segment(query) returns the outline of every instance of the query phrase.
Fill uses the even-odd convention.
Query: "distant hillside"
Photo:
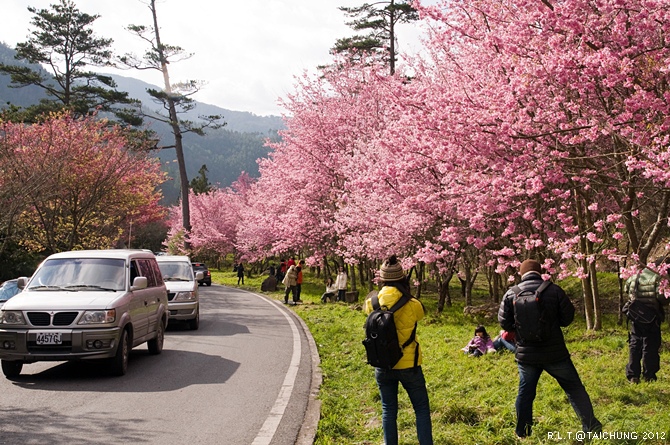
[[[185,115],[191,120],[196,120],[199,115],[223,115],[226,123],[226,129],[245,133],[260,133],[267,134],[268,131],[276,131],[285,127],[282,118],[278,116],[258,116],[249,112],[235,111],[226,109],[213,105],[197,102],[197,107],[188,114]],[[131,97],[138,99],[143,103],[143,106],[153,110],[159,107],[146,92],[147,89],[151,89],[162,90],[160,86],[153,85],[134,78],[116,75],[110,75],[117,84],[117,90],[128,92]]]
[[[23,88],[10,88],[10,77],[5,75],[0,75],[0,109],[5,108],[10,104],[22,107],[37,103],[46,96],[41,88],[32,86]],[[6,64],[26,66],[32,65],[14,59],[15,51],[0,41],[0,63]],[[34,70],[37,67],[32,66]]]
[[[267,138],[277,139],[277,131],[284,128],[283,119],[278,116],[257,116],[252,113],[229,110],[208,104],[198,103],[195,109],[183,117],[197,122],[197,115],[223,115],[226,126],[221,129],[208,131],[207,135],[202,137],[189,133],[184,136],[184,148],[189,180],[197,175],[202,165],[207,165],[209,183],[223,187],[228,186],[237,179],[243,170],[253,177],[258,177],[257,159],[268,156],[269,149],[264,145]],[[0,110],[10,104],[21,106],[27,106],[38,103],[45,95],[43,91],[37,87],[9,88],[9,76],[0,75]],[[128,92],[130,96],[143,102],[143,109],[154,111],[160,108],[146,92],[147,87],[160,90],[161,88],[133,78],[113,75],[118,90]],[[165,149],[158,154],[164,169],[173,178],[178,178],[174,149]],[[173,145],[168,125],[145,118],[145,124],[155,131],[161,138],[161,145]],[[173,180],[165,184],[163,190],[166,203],[176,202],[179,195],[179,184]],[[0,42],[0,61],[4,63],[19,64],[14,57],[15,51]]]

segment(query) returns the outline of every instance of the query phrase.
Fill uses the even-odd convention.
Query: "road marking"
[[[276,400],[267,418],[251,445],[269,445],[273,438],[283,417],[292,393],[299,368],[301,357],[301,340],[299,332],[295,323],[291,316],[284,310],[278,308],[279,303],[276,303],[256,294],[249,292],[267,303],[272,305],[279,310],[289,323],[293,336],[293,350],[291,360],[283,383]]]

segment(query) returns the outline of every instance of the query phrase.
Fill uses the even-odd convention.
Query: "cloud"
[[[171,80],[203,80],[207,85],[195,96],[197,100],[234,110],[249,111],[259,115],[280,114],[283,110],[277,105],[278,100],[293,89],[294,78],[306,70],[313,71],[330,60],[329,50],[337,39],[354,33],[345,24],[347,18],[337,7],[362,5],[364,1],[340,0],[253,0],[231,1],[199,0],[157,0],[157,7],[161,38],[164,43],[179,46],[193,55],[190,59],[169,65]],[[75,0],[78,9],[84,13],[101,15],[93,24],[93,31],[99,36],[114,39],[113,49],[118,53],[135,53],[141,56],[148,47],[146,43],[125,30],[129,24],[150,25],[152,18],[146,0]],[[32,14],[27,11],[26,0],[2,0],[3,17],[12,17],[0,29],[0,39],[12,47],[27,39]],[[119,74],[140,79],[155,85],[162,85],[162,75],[156,71],[124,71]],[[28,4],[39,9],[47,9],[58,0],[28,0]]]

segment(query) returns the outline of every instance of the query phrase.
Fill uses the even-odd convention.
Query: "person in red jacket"
[[[303,282],[303,270],[305,266],[305,261],[300,259],[299,264],[296,268],[298,272],[296,283],[296,294],[294,299],[294,303],[302,303],[302,300],[300,299],[301,293],[301,286]]]

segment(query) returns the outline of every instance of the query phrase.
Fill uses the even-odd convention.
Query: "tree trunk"
[[[594,330],[594,303],[591,281],[591,277],[588,275],[584,278],[580,278],[583,292],[583,297],[586,325],[587,330]],[[574,193],[577,222],[581,234],[586,234],[587,228],[584,214],[584,210],[582,206],[582,199],[580,199],[579,193],[576,189]],[[580,235],[579,250],[583,257],[579,260],[579,264],[582,269],[585,275],[590,271],[590,267],[587,261],[588,252],[587,245],[587,240],[585,235]]]
[[[451,308],[452,304],[451,297],[450,295],[449,284],[453,276],[453,269],[448,267],[449,273],[437,273],[436,277],[438,288],[438,292],[439,296],[437,309],[438,313],[443,312],[445,305]]]
[[[189,193],[189,184],[187,176],[182,141],[182,133],[180,128],[173,94],[169,77],[168,64],[160,38],[155,4],[155,0],[151,0],[150,7],[153,17],[156,46],[158,53],[162,72],[164,80],[164,86],[168,105],[170,120],[170,124],[175,141],[175,149],[179,169],[181,202],[182,206],[182,225],[185,231],[184,246],[185,250],[190,250],[189,234],[191,229],[190,218]]]
[[[395,72],[395,52],[396,54],[395,45],[395,17],[394,0],[391,0],[390,3],[389,32],[389,39],[390,73],[392,77]]]

